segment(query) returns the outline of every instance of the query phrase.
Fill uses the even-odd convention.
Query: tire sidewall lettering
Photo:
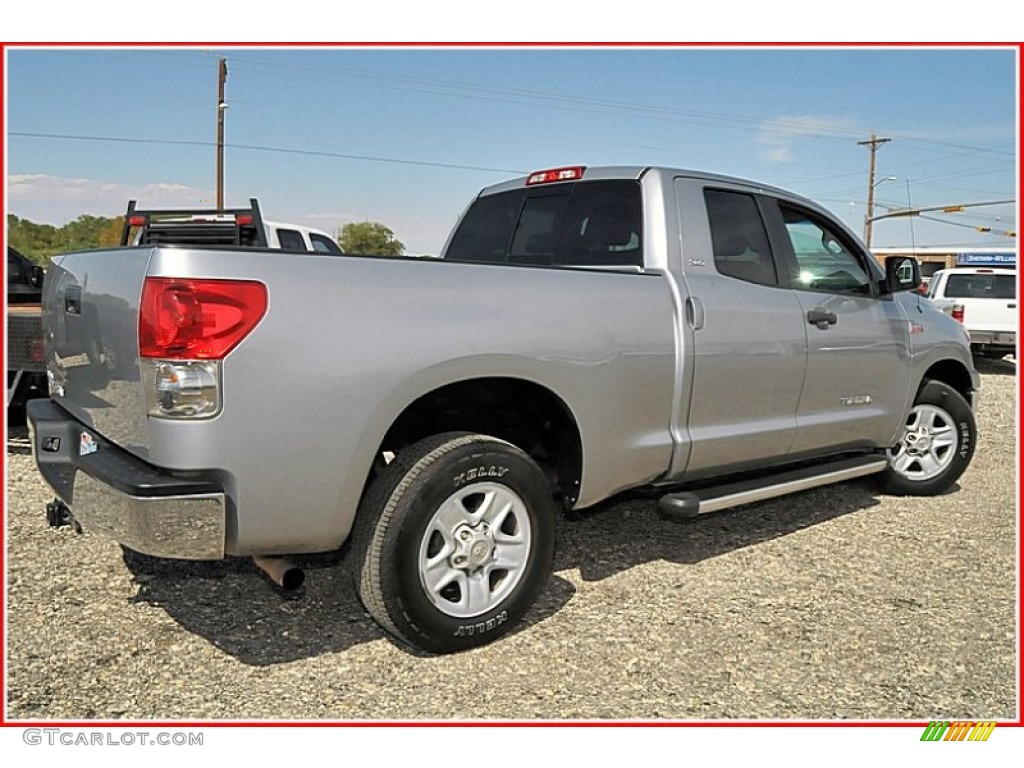
[[[959,440],[960,444],[959,449],[959,457],[966,460],[971,454],[972,450],[972,430],[970,424],[966,421],[960,421],[958,424]]]
[[[509,467],[501,464],[493,464],[489,465],[483,465],[466,470],[455,475],[452,484],[452,488],[458,488],[471,482],[478,481],[481,479],[502,479],[509,471]]]

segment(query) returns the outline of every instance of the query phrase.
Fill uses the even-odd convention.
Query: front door
[[[789,248],[787,279],[800,303],[808,337],[808,359],[806,376],[796,415],[798,429],[793,452],[886,445],[896,437],[901,425],[910,387],[909,324],[899,304],[890,296],[877,295],[878,274],[867,260],[871,258],[837,227],[817,213],[780,200],[778,206],[786,234]]]

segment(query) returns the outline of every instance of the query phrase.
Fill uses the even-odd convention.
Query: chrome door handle
[[[700,330],[704,327],[705,315],[703,304],[698,298],[692,296],[687,298],[685,307],[686,317],[688,322],[694,330]]]

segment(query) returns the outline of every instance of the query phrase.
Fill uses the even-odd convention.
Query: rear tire
[[[493,437],[463,433],[450,433],[427,438],[401,451],[374,481],[360,506],[353,535],[353,553],[356,559],[358,593],[366,609],[385,630],[412,646],[432,653],[447,653],[486,644],[506,633],[523,618],[552,574],[555,506],[551,489],[540,467],[519,448]]]
[[[975,418],[968,403],[958,392],[942,382],[929,380],[922,385],[896,445],[888,451],[890,465],[882,477],[883,490],[890,494],[927,496],[940,494],[952,486],[967,468],[973,455],[977,438]]]

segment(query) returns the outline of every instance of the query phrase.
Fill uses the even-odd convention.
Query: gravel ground
[[[306,557],[307,584],[294,595],[280,592],[247,560],[191,564],[146,559],[126,566],[118,546],[102,536],[47,528],[42,507],[51,497],[35,471],[24,430],[14,430],[8,439],[7,574],[7,718],[12,719],[635,719],[1016,719],[1017,584],[1016,445],[1016,365],[1010,360],[984,362],[979,447],[957,490],[935,499],[879,497],[866,480],[812,491],[679,524],[659,520],[653,500],[620,497],[560,526],[556,575],[526,623],[513,634],[484,648],[446,657],[422,657],[390,641],[359,608],[345,556]]]

